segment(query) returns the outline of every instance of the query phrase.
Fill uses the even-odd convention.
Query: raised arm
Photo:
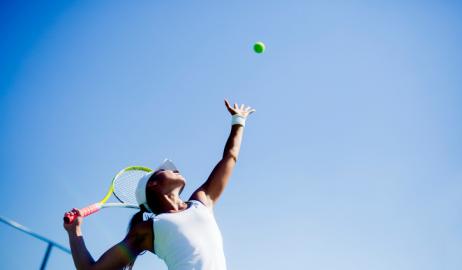
[[[214,168],[205,183],[200,186],[192,195],[190,199],[198,200],[210,207],[214,205],[224,190],[228,182],[238,158],[245,124],[245,119],[252,113],[256,111],[248,107],[246,108],[243,103],[240,107],[236,104],[232,108],[227,100],[225,100],[226,107],[233,117],[233,123],[230,134],[225,146],[222,158]]]

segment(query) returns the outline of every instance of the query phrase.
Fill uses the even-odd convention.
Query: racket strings
[[[140,179],[148,173],[148,171],[135,169],[136,170],[128,170],[117,176],[114,180],[113,186],[115,187],[113,192],[117,199],[123,203],[132,204],[137,205],[136,195],[136,191],[137,185]]]

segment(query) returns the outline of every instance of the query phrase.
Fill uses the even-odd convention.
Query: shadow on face
[[[161,169],[155,172],[151,177],[148,182],[147,187],[148,189],[156,192],[157,193],[166,194],[172,192],[174,189],[181,188],[179,195],[186,184],[186,180],[178,171],[166,170]]]
[[[164,212],[163,205],[165,205],[165,195],[171,194],[173,192],[178,192],[178,196],[180,195],[184,188],[186,184],[185,178],[177,171],[165,170],[159,170],[154,173],[148,181],[146,189],[147,201],[148,205],[155,214],[159,214]]]

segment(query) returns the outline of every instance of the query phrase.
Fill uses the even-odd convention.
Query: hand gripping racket
[[[103,199],[98,202],[81,209],[80,210],[81,216],[85,217],[97,212],[103,208],[112,207],[135,208],[139,208],[136,198],[135,192],[137,187],[138,181],[145,175],[153,171],[149,168],[138,166],[131,166],[120,171],[113,179],[109,190]],[[70,224],[79,216],[76,214],[72,214],[66,213],[64,217],[65,223]],[[112,193],[120,203],[107,203],[107,201],[110,197]]]

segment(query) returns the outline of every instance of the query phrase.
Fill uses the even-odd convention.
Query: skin
[[[77,269],[93,270],[106,269],[121,269],[135,259],[141,252],[146,251],[154,252],[154,236],[152,220],[150,219],[138,224],[131,230],[127,234],[124,239],[109,249],[96,261],[93,258],[86,247],[81,229],[83,220],[78,209],[75,208],[66,213],[74,214],[80,216],[72,223],[63,225],[68,234],[72,254],[75,265]],[[208,178],[191,196],[188,200],[198,200],[208,207],[213,208],[227,185],[238,158],[244,129],[243,125],[233,125],[229,136],[225,146],[222,158],[214,168]],[[188,208],[188,204],[183,201],[179,196],[180,192],[186,184],[185,178],[177,171],[166,170],[162,170],[155,173],[155,181],[149,181],[147,188],[153,190],[159,198],[159,202],[160,213],[174,213],[183,211]],[[246,118],[256,110],[240,105],[235,103],[232,108],[229,103],[225,98],[225,106],[231,115],[238,114]]]

